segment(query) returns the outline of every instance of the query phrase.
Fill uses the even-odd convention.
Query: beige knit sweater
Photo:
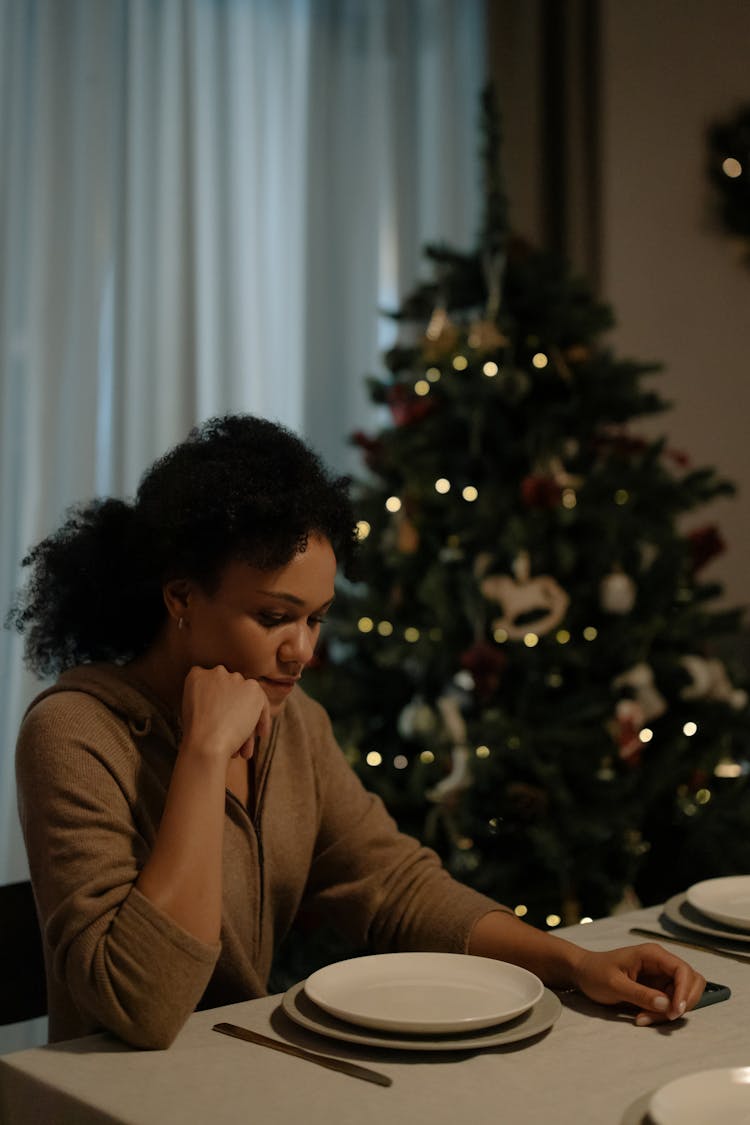
[[[105,1027],[136,1047],[167,1047],[195,1006],[210,1007],[264,995],[274,950],[304,905],[342,930],[352,941],[375,950],[465,950],[472,924],[497,904],[450,879],[435,854],[399,832],[378,798],[365,791],[336,744],[325,711],[296,687],[256,757],[256,806],[248,811],[229,791],[226,796],[223,865],[223,920],[219,945],[204,945],[146,899],[134,885],[154,844],[180,735],[174,718],[120,667],[102,664],[72,669],[30,706],[20,730],[16,758],[19,808],[45,947],[51,1041],[81,1036]]]

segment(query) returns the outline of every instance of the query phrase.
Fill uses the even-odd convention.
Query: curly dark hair
[[[118,499],[98,499],[70,508],[61,527],[30,550],[22,564],[31,568],[29,580],[15,598],[5,624],[25,634],[25,661],[38,675],[46,676],[77,664],[102,660],[124,662],[146,650],[165,619],[162,584],[172,577],[192,577],[210,593],[217,586],[223,566],[237,558],[267,571],[283,566],[305,547],[310,533],[328,538],[345,572],[351,566],[356,544],[355,523],[348,493],[348,478],[330,475],[317,455],[295,435],[278,424],[245,414],[213,418],[193,429],[185,440],[155,462],[143,476],[132,504]]]

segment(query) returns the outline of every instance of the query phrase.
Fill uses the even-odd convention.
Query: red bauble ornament
[[[383,444],[380,439],[371,437],[359,429],[351,435],[351,442],[362,450],[364,463],[372,470],[377,471],[381,460]]]
[[[482,641],[476,643],[462,654],[460,660],[461,666],[471,672],[474,679],[476,693],[480,699],[485,700],[496,694],[500,685],[502,673],[507,663],[506,655],[487,642]]]
[[[434,411],[436,402],[425,397],[417,397],[410,388],[402,384],[396,384],[388,390],[386,398],[396,426],[410,425],[421,420]]]
[[[562,493],[562,488],[554,477],[543,474],[529,474],[521,481],[520,490],[523,501],[527,507],[550,509],[557,507],[561,501]]]
[[[690,549],[693,574],[697,572],[711,560],[725,551],[726,545],[716,525],[711,524],[697,529],[687,535],[688,542]]]

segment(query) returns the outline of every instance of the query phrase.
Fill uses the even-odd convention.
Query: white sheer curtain
[[[99,493],[131,494],[143,468],[198,420],[224,411],[250,411],[280,420],[307,436],[332,463],[347,467],[346,434],[369,421],[362,377],[376,367],[387,330],[378,314],[416,281],[424,240],[443,239],[469,246],[477,223],[478,90],[485,76],[483,0],[2,0],[0,10],[0,582],[2,613],[19,581],[19,560],[28,546],[57,525],[67,504]],[[0,883],[23,878],[27,872],[15,814],[13,745],[22,710],[37,686],[23,670],[18,639],[6,629],[0,635]]]

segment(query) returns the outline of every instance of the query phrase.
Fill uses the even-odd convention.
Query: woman
[[[146,472],[133,504],[108,499],[74,509],[61,529],[30,551],[31,576],[10,617],[26,635],[26,659],[39,674],[59,673],[57,682],[33,702],[22,723],[17,752],[19,807],[45,945],[52,1041],[107,1028],[135,1046],[166,1048],[196,1006],[212,1007],[264,994],[273,952],[302,908],[312,908],[358,943],[378,951],[424,949],[466,952],[508,960],[528,968],[552,986],[577,987],[601,1003],[630,1002],[638,1011],[637,1024],[678,1017],[700,998],[704,981],[687,964],[654,944],[595,954],[522,923],[507,909],[450,879],[433,853],[398,832],[379,800],[364,790],[336,746],[325,712],[297,686],[334,596],[335,568],[352,560],[354,522],[343,479],[333,479],[300,440],[279,426],[250,416],[209,420]]]

